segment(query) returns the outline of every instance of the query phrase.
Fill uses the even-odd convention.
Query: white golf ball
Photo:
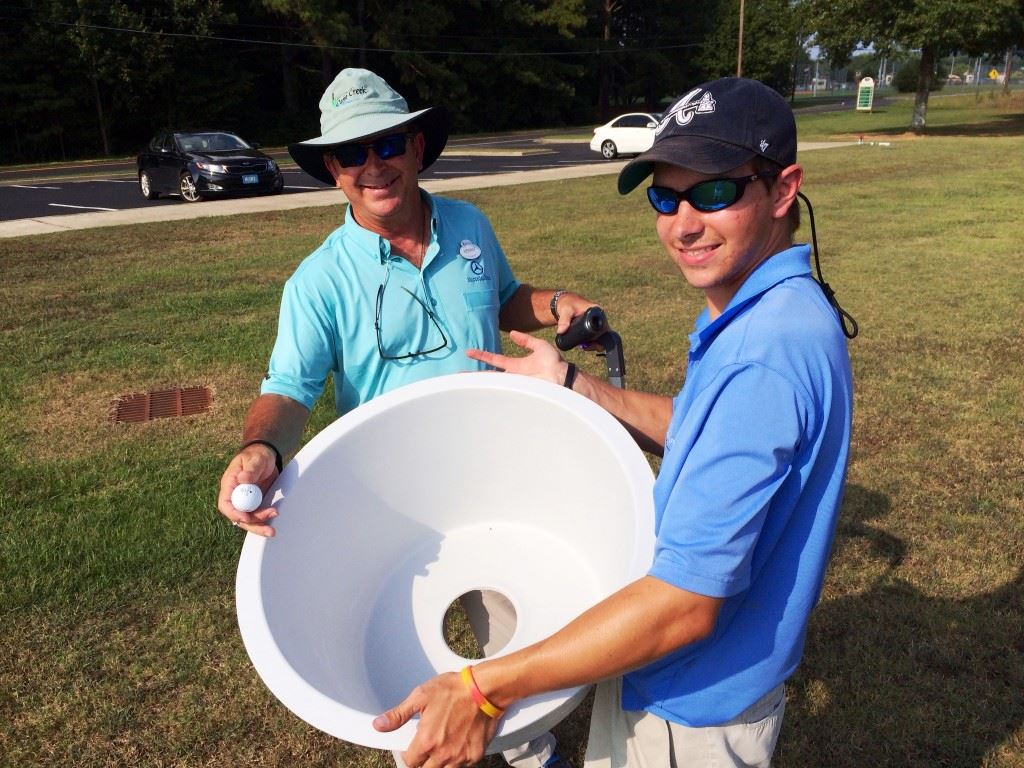
[[[263,499],[262,492],[258,485],[247,483],[242,483],[235,487],[231,495],[231,502],[235,509],[244,512],[251,512],[259,508]]]

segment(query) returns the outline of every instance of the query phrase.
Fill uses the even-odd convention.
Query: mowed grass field
[[[339,207],[0,240],[0,637],[0,766],[388,766],[388,755],[344,744],[307,727],[269,695],[248,661],[234,623],[233,576],[243,538],[213,508],[218,479],[239,441],[242,415],[257,390],[275,332],[279,292],[286,277],[341,219]],[[910,107],[904,101],[870,115],[847,112],[799,119],[803,139],[865,139],[866,144],[803,154],[826,278],[862,332],[850,345],[856,380],[855,433],[847,494],[823,599],[811,623],[804,664],[788,685],[789,701],[776,766],[1024,766],[1024,256],[1020,180],[1024,174],[1024,101],[968,98],[932,100],[929,138],[904,137]],[[701,303],[660,249],[642,191],[620,198],[611,176],[462,193],[489,214],[521,281],[571,288],[602,302],[623,339],[629,387],[673,394],[682,383],[688,332]],[[195,385],[211,387],[215,402],[207,415],[113,425],[110,405],[122,393]],[[579,758],[585,739],[585,707],[558,727],[564,752]],[[602,360],[577,351],[571,359],[598,374]],[[315,411],[310,435],[333,418],[327,407]]]

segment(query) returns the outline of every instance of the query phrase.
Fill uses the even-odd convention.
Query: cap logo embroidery
[[[681,98],[669,111],[656,130],[656,135],[660,134],[673,118],[679,126],[687,125],[699,114],[711,114],[715,112],[716,103],[709,92],[705,92],[698,102],[693,102],[702,91],[702,88],[696,88]]]
[[[364,95],[369,91],[364,87],[360,87],[351,89],[340,97],[332,92],[332,105],[336,108],[341,106],[352,97],[359,95]]]
[[[767,140],[763,139],[762,138],[759,145],[761,152],[765,152],[769,146],[769,142]]]

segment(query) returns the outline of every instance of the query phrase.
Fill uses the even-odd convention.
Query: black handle
[[[564,333],[555,335],[556,346],[564,352],[574,348],[580,344],[594,340],[607,330],[607,322],[605,314],[599,306],[592,306],[581,315],[575,319]]]

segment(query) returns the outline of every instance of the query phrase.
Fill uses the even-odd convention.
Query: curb
[[[93,228],[191,219],[344,204],[344,198],[335,188],[321,191],[263,197],[205,201],[201,203],[170,206],[145,207],[120,211],[71,214],[0,222],[0,238],[29,236]],[[428,192],[437,193],[582,178],[618,173],[627,161],[593,163],[569,167],[519,171],[454,179],[433,179],[420,182],[420,186]],[[854,142],[809,142],[799,144],[798,151],[805,151],[858,145]]]
[[[118,211],[70,214],[0,222],[0,238],[22,237],[93,228],[193,219],[344,204],[345,199],[337,189],[326,189],[321,191],[250,198],[205,201],[201,203],[150,207]],[[605,175],[618,172],[625,164],[624,162],[606,162],[563,168],[531,170],[455,179],[442,179],[421,181],[420,186],[429,192],[436,193]]]

